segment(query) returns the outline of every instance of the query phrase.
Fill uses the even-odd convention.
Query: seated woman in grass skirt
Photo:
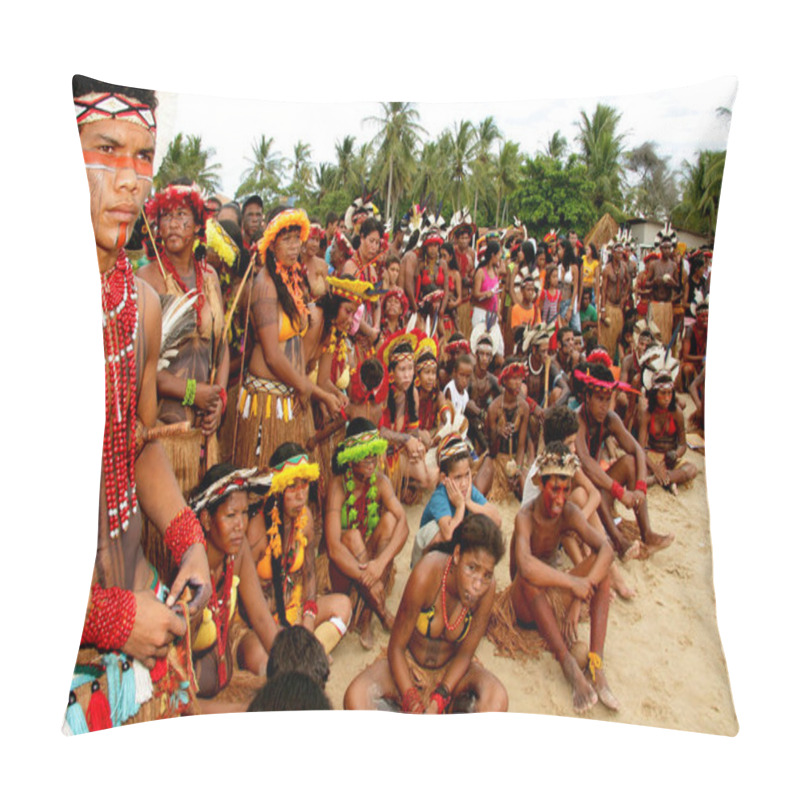
[[[457,527],[450,542],[424,556],[412,572],[406,585],[389,642],[387,655],[381,657],[353,680],[344,697],[344,709],[374,709],[388,705],[404,712],[436,714],[470,711],[507,711],[508,696],[502,683],[474,659],[475,651],[486,629],[495,593],[494,569],[504,554],[502,534],[494,522],[481,514],[472,514]]]
[[[352,612],[351,600],[344,594],[319,595],[315,564],[314,533],[314,520],[308,505],[310,483],[319,480],[319,465],[310,462],[308,455],[299,444],[288,442],[277,447],[270,460],[270,488],[262,510],[252,518],[248,527],[247,536],[263,589],[276,623],[282,627],[301,625],[316,635],[329,654],[346,632]]]
[[[260,489],[264,479],[254,478],[255,469],[236,469],[227,462],[211,468],[191,496],[191,507],[198,517],[206,536],[209,565],[212,579],[212,595],[199,625],[193,634],[192,646],[200,709],[206,713],[245,710],[237,705],[210,701],[228,685],[232,678],[235,658],[239,665],[258,677],[266,675],[267,655],[278,630],[262,594],[254,562],[246,540],[249,515],[248,491]],[[250,628],[236,620],[237,601],[246,613]]]
[[[697,468],[692,464],[681,461],[687,450],[685,421],[683,412],[678,406],[674,385],[681,363],[664,352],[661,356],[645,365],[643,373],[643,384],[647,394],[647,406],[642,415],[639,426],[639,443],[645,451],[648,469],[647,486],[657,484],[675,493],[676,487],[693,479],[697,473]]]
[[[372,648],[371,613],[375,612],[386,630],[391,630],[394,618],[386,606],[386,598],[390,590],[394,571],[394,559],[404,545],[409,533],[405,511],[398,500],[386,475],[378,471],[378,458],[386,452],[387,442],[379,434],[375,425],[364,418],[355,418],[348,423],[345,439],[334,453],[332,466],[335,477],[326,498],[325,536],[330,584],[334,591],[349,592],[355,588],[357,600],[356,623],[361,632],[361,643],[367,649]]]

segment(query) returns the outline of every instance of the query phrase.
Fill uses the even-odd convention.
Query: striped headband
[[[154,135],[156,131],[156,122],[152,108],[147,104],[124,95],[110,92],[93,92],[74,99],[78,127],[92,122],[110,119],[117,119],[133,123],[145,128]]]

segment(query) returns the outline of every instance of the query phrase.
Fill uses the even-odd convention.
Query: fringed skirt
[[[494,459],[494,475],[490,491],[487,500],[493,503],[503,502],[516,499],[515,493],[512,480],[508,474],[507,467],[510,461],[515,460],[509,454],[499,453]]]
[[[295,391],[281,382],[257,377],[247,373],[237,403],[238,418],[232,459],[235,466],[266,468],[273,451],[282,443],[292,441],[303,446],[314,433],[314,424],[310,408],[302,406]]]
[[[614,361],[615,361],[617,345],[623,328],[624,318],[622,310],[619,306],[608,304],[606,307],[604,316],[608,318],[608,326],[602,320],[598,320],[598,344],[606,350]]]

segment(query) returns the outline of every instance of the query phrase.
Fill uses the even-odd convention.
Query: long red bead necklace
[[[135,345],[138,329],[138,314],[137,295],[132,268],[122,248],[114,267],[101,276],[105,370],[106,413],[103,446],[103,473],[109,522],[109,534],[114,539],[127,529],[131,517],[138,509],[135,482],[136,370]]]
[[[452,625],[449,623],[446,606],[446,581],[453,558],[450,556],[445,568],[442,581],[442,603],[443,619],[445,627],[449,632],[454,631],[463,621],[467,611],[467,607],[463,605],[460,613],[456,620]]]

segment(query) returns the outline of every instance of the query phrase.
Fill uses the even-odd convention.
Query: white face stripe
[[[101,164],[85,164],[86,170],[98,170],[105,171],[115,174],[119,171],[114,167]],[[144,180],[152,184],[153,178],[149,176],[145,176],[137,173],[137,180]]]

